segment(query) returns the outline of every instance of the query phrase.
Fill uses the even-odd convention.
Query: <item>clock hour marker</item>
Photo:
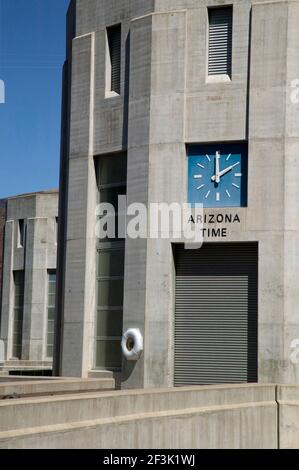
[[[198,175],[194,175],[194,179],[198,179],[202,178],[202,175],[200,174],[196,174]]]
[[[235,175],[233,176],[238,177],[242,177],[242,173],[235,173]]]
[[[240,185],[239,187],[238,185],[234,183],[231,185],[238,189],[240,189]]]
[[[220,194],[218,191],[216,194],[216,201],[219,202],[220,200]]]
[[[231,196],[228,190],[226,190],[226,193],[229,198],[231,197]]]
[[[202,189],[205,185],[206,184],[204,184],[200,185],[197,189],[198,190]]]
[[[210,163],[211,159],[209,156],[209,155],[206,154],[206,157]]]
[[[209,190],[206,195],[205,198],[207,199],[209,196],[211,191]]]
[[[205,169],[204,165],[197,163],[197,166],[203,169]]]
[[[230,155],[232,154],[229,154],[226,159],[227,162],[230,158],[232,156]]]

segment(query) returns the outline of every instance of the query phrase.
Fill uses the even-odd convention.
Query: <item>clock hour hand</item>
[[[212,176],[211,180],[217,182],[215,183],[219,182],[221,177],[230,171],[235,167],[240,164],[239,163],[238,161],[237,163],[228,167],[223,170],[218,174],[219,180],[218,182],[216,176],[217,175]]]

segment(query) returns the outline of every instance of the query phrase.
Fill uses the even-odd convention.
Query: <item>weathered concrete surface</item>
[[[279,436],[279,442],[280,448],[285,449],[291,448],[294,449],[299,449],[299,386],[293,385],[281,385],[277,387],[278,416],[279,428],[280,431]]]
[[[288,448],[299,448],[299,385],[231,385],[181,388],[175,389],[136,390],[116,392],[97,392],[82,394],[72,394],[72,389],[79,391],[78,381],[71,379],[60,381],[69,395],[9,400],[0,400],[0,448],[162,448]],[[36,383],[17,384],[24,389],[43,393],[43,384]],[[52,380],[56,391],[61,389],[56,378]],[[84,379],[80,384],[87,389]]]
[[[3,366],[3,365],[5,361],[5,350],[4,343],[1,339],[0,341],[0,367]]]
[[[8,401],[0,402],[0,448],[182,448],[277,448],[277,417],[274,385],[230,385],[231,386],[195,387],[176,389],[122,391],[108,393]]]
[[[54,378],[50,380],[46,379],[42,380],[14,381],[9,381],[0,383],[0,400],[8,396],[12,396],[14,395],[19,397],[30,396],[55,395],[75,393],[95,392],[101,390],[105,390],[114,389],[115,383],[113,378],[91,379],[56,379]]]

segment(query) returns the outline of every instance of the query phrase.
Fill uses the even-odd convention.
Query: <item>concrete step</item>
[[[117,371],[114,372],[106,370],[91,370],[90,372],[89,370],[88,377],[91,378],[114,378],[115,382],[115,389],[120,390],[121,388],[121,372],[117,372]]]
[[[43,426],[47,426],[85,421],[123,417],[143,413],[164,412],[172,410],[182,410],[188,408],[230,405],[237,403],[263,403],[275,400],[275,387],[266,385],[230,385],[232,386],[195,387],[168,389],[122,391],[95,393],[12,400],[0,400],[0,432]],[[35,390],[32,384],[31,394]]]
[[[4,363],[4,368],[9,369],[13,368],[15,369],[30,368],[28,369],[36,368],[38,369],[43,368],[47,368],[52,369],[52,365],[53,365],[52,361],[37,361],[17,360],[9,360]]]
[[[91,370],[90,372],[89,370],[88,377],[91,378],[112,378],[114,377],[114,373],[112,371],[104,370]]]

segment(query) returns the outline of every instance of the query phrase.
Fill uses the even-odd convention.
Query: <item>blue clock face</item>
[[[193,205],[197,203],[202,203],[204,207],[239,207],[246,206],[247,202],[247,144],[222,144],[216,145],[195,146],[190,146],[188,154],[189,167],[188,198],[188,202]]]

